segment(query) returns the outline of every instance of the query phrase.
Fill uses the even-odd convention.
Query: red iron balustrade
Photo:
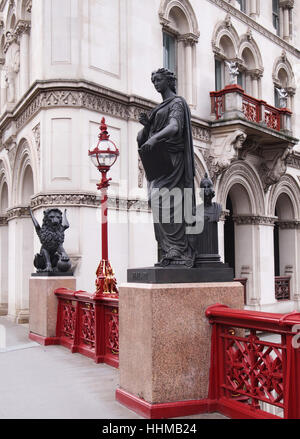
[[[226,110],[226,95],[232,93],[236,93],[242,97],[241,102],[241,108],[235,108],[242,113],[247,121],[263,124],[269,128],[279,131],[282,129],[288,129],[283,121],[285,116],[289,116],[293,113],[286,108],[277,108],[267,104],[264,100],[259,100],[251,96],[247,95],[241,87],[237,85],[230,85],[219,91],[210,93],[211,101],[212,114],[215,114],[216,120],[218,120],[222,117]]]
[[[290,279],[292,279],[288,276],[276,276],[275,279],[275,296],[276,300],[290,300]]]
[[[297,332],[300,326],[293,327],[300,324],[300,313],[294,312],[286,315],[252,311],[231,309],[224,305],[216,304],[207,309],[206,314],[212,326],[212,335],[209,398],[215,409],[232,418],[263,419],[280,418],[282,417],[263,410],[267,407],[273,406],[282,411],[284,419],[300,419],[300,378],[299,374],[300,366],[300,351]],[[274,341],[270,340],[270,333],[276,336],[279,340]]]
[[[78,352],[91,358],[97,363],[104,362],[114,367],[118,367],[119,361],[119,318],[118,309],[119,301],[118,297],[100,296],[89,294],[83,291],[75,291],[63,288],[58,288],[54,292],[58,299],[58,306],[56,336],[58,343],[70,349],[72,353]]]

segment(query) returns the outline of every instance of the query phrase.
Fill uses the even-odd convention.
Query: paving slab
[[[118,370],[107,365],[94,363],[93,360],[79,354],[71,354],[69,350],[61,346],[50,346],[44,347],[32,342],[28,338],[28,325],[16,325],[1,317],[0,322],[0,387],[1,391],[0,406],[0,419],[145,419],[115,401],[115,391],[119,384],[119,375]],[[221,414],[209,414],[189,416],[180,419],[226,419]]]

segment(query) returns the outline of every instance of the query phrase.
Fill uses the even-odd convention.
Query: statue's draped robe
[[[187,259],[194,260],[194,252],[191,247],[186,230],[186,224],[192,222],[190,218],[184,218],[184,205],[187,204],[187,196],[185,196],[184,189],[189,189],[190,197],[190,217],[195,214],[195,202],[194,179],[195,171],[189,107],[184,99],[178,96],[173,96],[154,108],[150,115],[149,119],[150,123],[148,127],[144,128],[140,143],[140,145],[167,126],[172,118],[176,119],[178,123],[178,131],[174,137],[158,141],[161,148],[166,148],[171,158],[174,169],[171,174],[162,176],[148,183],[148,192],[149,202],[152,209],[154,222],[155,236],[160,246],[163,259],[172,253],[178,255],[181,260]],[[171,210],[168,206],[168,203],[163,195],[158,201],[157,194],[157,190],[166,189],[180,195],[171,203]]]

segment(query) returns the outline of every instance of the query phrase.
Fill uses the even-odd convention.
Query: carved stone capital
[[[19,20],[16,25],[14,31],[17,37],[20,37],[23,33],[27,33],[29,32],[31,28],[31,24],[30,21],[23,20]]]
[[[279,0],[279,7],[284,8],[292,9],[294,6],[294,0]]]
[[[280,229],[300,229],[300,221],[294,220],[281,220],[277,222],[277,223]]]
[[[25,218],[30,217],[30,208],[27,206],[17,206],[13,208],[7,210],[7,221],[9,221],[13,219]]]
[[[276,220],[277,220],[277,217],[271,217],[256,215],[236,215],[232,217],[234,221],[237,225],[266,225],[270,226],[274,225]]]

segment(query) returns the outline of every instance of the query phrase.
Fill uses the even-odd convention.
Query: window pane
[[[244,90],[245,89],[245,85],[244,76],[245,76],[243,72],[239,72],[239,75],[237,77],[237,84],[241,86]]]
[[[222,89],[222,63],[220,60],[216,59],[215,60],[215,90],[217,91]]]
[[[164,68],[168,69],[176,74],[176,41],[175,37],[165,33],[163,33],[163,50],[164,58],[163,60],[164,64]]]
[[[272,11],[273,25],[276,30],[278,35],[279,35],[280,26],[279,19],[279,0],[273,0],[272,7]]]

